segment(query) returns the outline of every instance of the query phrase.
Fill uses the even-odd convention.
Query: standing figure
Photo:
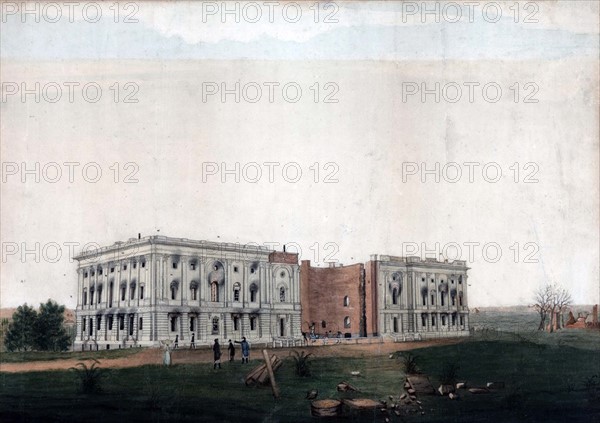
[[[174,343],[174,349],[177,349],[178,347],[178,342],[179,340],[178,335],[176,335]]]
[[[242,341],[234,341],[241,344],[242,354],[242,363],[248,363],[250,346],[245,337],[242,337]]]
[[[234,361],[235,351],[235,347],[231,340],[230,338],[228,347],[229,357],[229,361],[232,362]]]
[[[221,355],[221,351],[218,339],[215,339],[213,347],[212,347],[214,355],[214,362],[213,369],[217,369],[217,365],[220,370],[221,368],[221,364],[220,359]]]
[[[195,349],[195,333],[192,333],[190,347],[190,349]]]
[[[170,348],[169,344],[165,344],[165,352],[163,358],[163,364],[168,367],[169,366],[171,365],[171,359]]]

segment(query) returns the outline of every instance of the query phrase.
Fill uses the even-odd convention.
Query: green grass
[[[50,361],[66,359],[74,359],[78,360],[115,358],[126,357],[140,352],[142,350],[138,348],[130,348],[126,349],[120,349],[78,352],[48,352],[38,351],[16,352],[0,352],[0,363],[17,363],[35,361]]]
[[[284,357],[284,364],[276,373],[282,396],[275,402],[268,387],[245,387],[243,376],[261,361],[255,360],[248,365],[223,363],[223,370],[213,370],[211,363],[175,365],[170,368],[155,366],[107,370],[102,382],[102,393],[85,395],[79,393],[78,379],[73,372],[59,371],[10,374],[0,373],[0,421],[86,421],[198,421],[231,422],[273,421],[290,422],[315,421],[310,415],[310,402],[304,398],[307,391],[318,388],[320,398],[364,397],[375,399],[387,399],[388,395],[399,396],[404,380],[399,359],[389,359],[387,355],[350,358],[325,358],[311,357],[311,377],[300,378],[294,375],[295,366],[290,358]],[[392,422],[448,421],[453,422],[516,422],[520,421],[581,422],[600,421],[600,409],[588,400],[583,387],[586,378],[600,373],[600,351],[561,345],[546,345],[529,342],[475,340],[452,345],[413,350],[418,357],[420,369],[436,384],[445,364],[452,361],[459,365],[458,378],[474,385],[482,385],[490,381],[505,381],[506,388],[487,395],[463,395],[459,401],[433,396],[420,396],[426,415],[412,414],[401,419],[393,415],[388,416]],[[377,411],[350,414],[344,421],[365,421],[384,422],[384,415]],[[358,393],[338,393],[335,385],[345,380],[362,390]],[[354,369],[361,372],[360,378],[349,375]]]

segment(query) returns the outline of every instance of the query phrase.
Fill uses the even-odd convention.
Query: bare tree
[[[554,332],[554,326],[560,327],[561,323],[560,320],[555,322],[558,314],[562,314],[572,303],[572,298],[569,292],[556,284],[551,285],[546,285],[537,289],[534,293],[534,302],[531,306],[538,312],[540,319],[538,330],[545,330],[546,322],[549,317],[549,331]]]
[[[572,298],[569,292],[565,289],[557,285],[553,285],[552,288],[551,311],[550,332],[553,332],[555,326],[560,329],[561,325],[561,321],[559,319],[554,325],[554,319],[557,319],[559,315],[566,311],[567,307],[572,304]]]
[[[538,330],[545,330],[545,323],[549,312],[551,308],[552,298],[552,286],[546,285],[537,289],[534,294],[534,304],[530,306],[534,308],[538,312],[540,319]]]

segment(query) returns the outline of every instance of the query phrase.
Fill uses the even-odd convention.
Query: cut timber
[[[256,383],[264,384],[268,383],[269,379],[269,374],[267,370],[266,364],[263,363],[253,369],[247,374],[245,378],[245,382],[247,386]],[[282,361],[275,355],[273,355],[270,360],[274,370],[278,369],[282,365]]]
[[[414,389],[415,393],[421,395],[431,395],[435,394],[435,390],[433,386],[429,380],[427,376],[419,374],[412,374],[407,376],[407,381],[409,382],[411,389]]]
[[[359,409],[373,409],[381,407],[381,402],[366,398],[358,398],[354,399],[344,399],[343,402],[346,405],[352,408]]]
[[[321,400],[316,400],[311,402],[311,415],[318,417],[329,417],[338,416],[340,413],[342,403],[338,400],[330,399],[323,399]]]
[[[266,349],[263,349],[262,351],[269,376],[269,378],[274,398],[279,398],[280,394],[279,389],[274,376],[274,372],[271,364],[271,360]],[[277,358],[276,355],[275,358]]]
[[[269,373],[266,369],[266,365],[265,367],[265,371],[264,371],[258,376],[257,381],[259,384],[263,384],[263,385],[269,382]],[[282,364],[281,360],[275,355],[274,354],[271,358],[271,365],[274,373]]]

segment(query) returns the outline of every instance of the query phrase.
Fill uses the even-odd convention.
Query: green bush
[[[303,351],[299,353],[293,349],[290,353],[290,356],[294,359],[295,367],[295,374],[300,377],[305,377],[310,376],[309,358],[312,354],[311,353],[307,354]]]
[[[402,367],[405,374],[414,374],[419,373],[419,370],[417,364],[417,359],[418,357],[409,352],[409,353],[402,354],[401,359]]]
[[[101,379],[103,375],[103,369],[99,368],[100,361],[94,359],[92,365],[88,367],[84,362],[80,362],[74,367],[69,368],[74,371],[79,379],[81,392],[86,394],[91,393],[96,393],[101,391]]]

